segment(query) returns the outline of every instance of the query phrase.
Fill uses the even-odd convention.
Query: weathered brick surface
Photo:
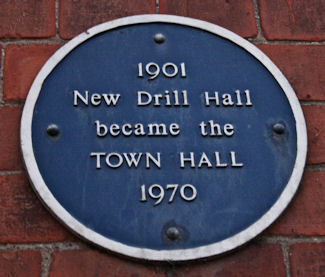
[[[26,38],[49,37],[55,35],[55,0],[2,0],[0,4],[0,38],[17,38],[21,37]]]
[[[0,243],[31,242],[48,242],[55,241],[74,240],[75,238],[58,223],[42,205],[32,190],[27,178],[21,175],[0,176]]]
[[[3,277],[39,277],[41,272],[41,253],[37,251],[16,251],[18,252],[10,251],[0,251],[0,276]]]
[[[151,14],[155,13],[155,0],[141,0],[133,1],[113,0],[109,1],[105,0],[95,0],[91,1],[85,0],[76,1],[72,0],[60,0],[59,27],[59,33],[62,38],[71,38],[86,30],[91,27],[100,23],[122,17],[139,14]]]
[[[255,277],[265,276],[263,277],[285,276],[285,271],[282,252],[280,245],[264,244],[259,245],[250,245],[236,252],[221,258],[217,258],[208,262],[201,262],[188,265],[178,266],[175,267],[175,271],[173,276],[182,277],[199,277],[212,276],[225,277],[246,276]]]
[[[318,243],[320,244],[312,243],[301,243],[290,246],[290,250],[289,254],[291,266],[291,277],[318,277],[325,276],[325,243]]]
[[[27,95],[31,85],[35,78],[37,74],[49,57],[61,46],[59,45],[10,45],[5,49],[4,72],[4,101],[11,101],[24,100]]]
[[[304,100],[325,100],[325,95],[324,91],[325,83],[325,47],[322,45],[257,45],[261,50],[267,54],[280,69],[286,77],[296,92],[299,99]]]
[[[305,115],[306,122],[307,128],[308,141],[308,145],[307,164],[319,164],[325,162],[325,106],[303,106],[303,111]]]
[[[296,195],[292,202],[282,215],[265,234],[272,235],[325,235],[325,204],[324,200],[325,194],[325,172],[308,172],[304,174],[304,179],[300,186]]]
[[[134,262],[115,257],[106,253],[100,253],[99,251],[91,250],[82,250],[78,251],[71,251],[53,252],[53,260],[50,272],[50,277],[66,277],[75,276],[82,277],[95,276],[102,277],[107,276],[140,277],[144,277],[165,276],[163,269],[158,266],[147,264],[143,264],[139,262]]]
[[[266,38],[272,40],[312,40],[319,41],[325,39],[325,6],[323,0],[271,0],[258,0],[260,11],[262,29]]]
[[[15,107],[1,107],[0,110],[0,154],[1,152],[0,159],[0,170],[16,170],[24,168],[20,157],[19,138],[19,131],[21,112],[21,108]]]
[[[202,1],[192,0],[160,0],[159,5],[160,13],[167,14],[172,14],[201,19],[221,26],[227,28],[240,35],[246,37],[252,37],[257,35],[257,29],[255,23],[254,11],[252,1],[248,0],[243,0],[239,1],[235,0],[206,0]]]

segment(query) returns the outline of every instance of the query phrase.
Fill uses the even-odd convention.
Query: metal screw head
[[[161,33],[157,33],[156,35],[155,33],[154,40],[155,42],[160,44],[164,42],[166,40],[165,36]]]
[[[285,126],[281,123],[277,123],[273,125],[273,131],[277,134],[283,134],[285,131]]]
[[[53,137],[57,137],[59,135],[60,131],[59,127],[55,124],[51,124],[47,127],[46,131],[49,136]]]
[[[167,238],[174,241],[175,240],[177,240],[179,238],[180,234],[179,230],[175,227],[169,227],[166,232]]]

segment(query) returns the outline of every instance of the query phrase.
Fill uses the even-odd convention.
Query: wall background
[[[88,276],[275,276],[325,276],[325,48],[325,2],[321,0],[155,0],[0,0],[0,43],[1,55],[0,78],[0,276]],[[19,130],[21,111],[30,86],[40,68],[56,49],[75,36],[93,25],[120,17],[145,13],[164,13],[182,15],[205,20],[225,27],[244,37],[262,49],[284,73],[295,90],[301,102],[307,123],[309,144],[307,164],[303,180],[295,198],[280,218],[266,231],[242,248],[224,256],[193,262],[173,264],[136,262],[100,250],[80,240],[59,224],[37,199],[28,182],[20,156],[19,143]]]

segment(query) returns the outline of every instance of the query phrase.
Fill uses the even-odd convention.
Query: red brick
[[[255,21],[254,12],[252,1],[248,0],[205,0],[201,1],[193,0],[159,0],[159,12],[165,14],[172,14],[201,19],[224,27],[244,37],[252,37],[257,35],[257,30]]]
[[[142,264],[138,262],[134,262],[115,257],[108,254],[93,250],[84,250],[78,251],[70,250],[72,251],[53,252],[53,260],[50,271],[50,277],[65,277],[76,276],[81,277],[96,276],[98,277],[105,276],[142,277],[165,276],[163,269],[157,266],[146,264]]]
[[[92,0],[94,1],[82,0],[78,1],[72,0],[60,0],[59,27],[60,36],[64,38],[71,38],[85,31],[89,28],[95,25],[118,18],[132,15],[141,14],[155,13],[155,0],[139,0],[135,1],[113,0],[109,1],[105,0]]]
[[[277,245],[268,244],[256,245],[251,244],[250,246],[244,246],[243,249],[237,251],[224,257],[218,258],[208,262],[201,262],[193,264],[189,264],[181,266],[177,266],[175,269],[175,276],[180,277],[202,277],[209,276],[228,277],[243,276],[258,277],[262,276],[264,277],[285,276],[285,271],[281,247]]]
[[[325,243],[318,243],[320,244],[312,243],[300,243],[291,246],[289,254],[291,266],[291,276],[294,277],[299,277],[297,276],[303,277],[307,276],[310,277],[314,277],[325,276]]]
[[[21,108],[15,107],[1,107],[0,110],[0,153],[1,151],[0,160],[0,170],[18,170],[23,168],[23,163],[22,165],[19,143],[19,130],[21,114]]]
[[[325,235],[325,204],[323,200],[325,197],[325,172],[307,172],[294,199],[284,213],[267,232],[268,235],[305,235],[309,236],[316,235]]]
[[[0,276],[7,277],[11,276],[28,277],[39,277],[41,273],[41,253],[37,251],[0,251]]]
[[[55,0],[3,0],[1,1],[0,18],[0,37],[12,38],[27,37],[33,38],[40,37],[47,37],[54,36],[56,31],[55,24]]]
[[[0,192],[1,196],[0,201],[0,243],[6,243],[29,242],[46,242],[55,241],[74,240],[71,234],[62,227],[49,213],[42,205],[32,190],[27,178],[22,175],[11,175],[7,176],[0,176]]]
[[[34,79],[41,68],[47,60],[60,46],[58,45],[10,45],[5,49],[4,72],[4,101],[20,100],[24,100],[27,95],[31,85]]]
[[[280,69],[284,74],[291,84],[300,100],[325,100],[325,96],[323,88],[325,87],[325,46],[321,45],[259,45],[258,47],[268,55]]]
[[[303,111],[305,116],[307,128],[308,141],[308,145],[307,164],[319,164],[325,162],[325,106],[303,106]]]
[[[319,41],[325,39],[325,20],[324,16],[325,12],[324,0],[271,0],[258,0],[261,19],[261,25],[266,38],[272,40],[312,40]]]

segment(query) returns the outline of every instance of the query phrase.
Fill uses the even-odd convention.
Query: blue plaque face
[[[227,30],[203,21],[167,15],[146,15],[120,19],[97,26],[78,36],[55,53],[44,66],[32,85],[23,113],[21,128],[21,140],[23,155],[30,178],[36,191],[45,204],[58,218],[79,235],[103,247],[128,256],[154,260],[188,260],[219,254],[237,247],[259,234],[279,216],[294,195],[302,175],[306,153],[306,134],[304,118],[294,93],[287,81],[271,61],[253,45]]]

